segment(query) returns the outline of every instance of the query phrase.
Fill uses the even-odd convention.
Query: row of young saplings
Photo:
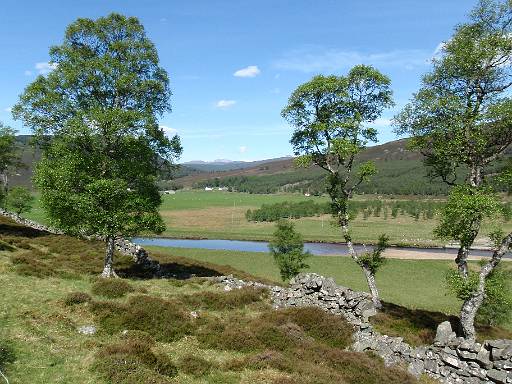
[[[395,219],[399,216],[409,216],[417,220],[429,220],[434,218],[435,214],[443,208],[445,203],[441,201],[423,201],[419,200],[397,201],[367,200],[369,201],[351,201],[349,206],[350,216],[354,218],[360,215],[366,220],[370,217],[381,217],[385,220],[390,218]],[[310,217],[331,213],[331,206],[329,202],[319,203],[310,200],[299,202],[284,202],[272,204],[263,204],[260,209],[252,210],[248,210],[245,215],[248,221],[265,222],[272,222],[287,218],[290,219],[297,219],[303,217]],[[512,217],[512,205],[510,202],[503,205],[503,219],[508,222]]]

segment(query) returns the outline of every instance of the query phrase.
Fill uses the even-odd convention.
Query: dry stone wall
[[[227,276],[213,278],[224,285],[226,290],[250,286],[270,289],[274,308],[312,306],[319,307],[332,314],[344,316],[355,328],[353,350],[361,352],[371,351],[382,357],[387,365],[401,364],[407,366],[410,373],[417,376],[425,373],[443,383],[452,384],[458,383],[477,384],[489,383],[512,384],[512,340],[490,340],[483,343],[469,342],[455,335],[449,322],[441,323],[438,327],[434,344],[415,348],[404,342],[402,338],[383,335],[375,331],[369,322],[369,318],[377,313],[369,294],[355,291],[335,284],[334,280],[312,273],[299,275],[291,281],[288,288],[266,285],[254,282],[248,282]]]

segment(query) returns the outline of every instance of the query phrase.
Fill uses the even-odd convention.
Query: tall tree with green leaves
[[[499,199],[491,187],[491,178],[500,179],[500,175],[490,172],[491,167],[512,144],[512,99],[509,95],[512,84],[512,7],[511,1],[481,0],[471,14],[469,22],[457,26],[451,39],[445,43],[439,56],[434,59],[432,71],[424,76],[420,90],[414,95],[411,101],[395,118],[398,133],[412,136],[410,145],[424,154],[429,175],[433,178],[438,177],[453,186],[448,203],[443,211],[441,221],[435,232],[438,236],[457,240],[460,244],[456,261],[460,275],[467,280],[471,274],[467,262],[469,251],[480,231],[483,218],[496,216],[500,209]],[[480,269],[479,283],[473,294],[464,301],[461,312],[461,320],[466,338],[475,339],[474,318],[485,297],[485,279],[498,264],[504,253],[508,251],[512,234],[507,236],[503,234],[498,242],[491,260]]]
[[[5,200],[7,196],[9,187],[9,173],[21,165],[19,149],[16,143],[16,136],[15,138],[16,131],[0,122],[0,207],[5,208]]]
[[[351,256],[363,270],[374,302],[377,307],[381,306],[379,295],[375,280],[375,269],[369,266],[370,258],[361,258],[355,250],[349,228],[349,201],[359,185],[376,173],[376,168],[373,162],[357,163],[357,156],[369,142],[377,142],[377,130],[370,125],[381,116],[384,109],[393,105],[392,94],[390,87],[390,79],[371,66],[359,65],[352,68],[346,76],[316,76],[308,82],[299,86],[291,95],[287,105],[282,111],[282,115],[295,129],[291,141],[298,165],[307,166],[314,164],[326,171],[328,185],[327,190],[331,199],[331,209],[334,217],[341,228]]]
[[[35,199],[28,188],[21,186],[15,186],[9,190],[6,200],[6,206],[15,213],[19,216],[24,213],[29,212],[32,208]]]
[[[156,48],[148,38],[138,18],[114,14],[94,20],[81,18],[69,25],[61,45],[51,47],[50,54],[53,70],[45,76],[40,76],[28,86],[13,109],[13,115],[32,129],[44,155],[35,170],[35,182],[41,193],[41,201],[53,225],[71,234],[100,236],[106,243],[105,261],[102,276],[107,277],[115,276],[113,261],[115,238],[123,236],[130,236],[143,231],[163,232],[165,226],[157,210],[162,201],[156,185],[157,175],[163,167],[170,167],[181,152],[179,137],[168,138],[158,124],[158,117],[171,110],[169,101],[171,94],[167,72],[160,67]]]

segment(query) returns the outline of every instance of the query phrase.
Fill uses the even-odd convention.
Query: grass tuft
[[[183,336],[191,334],[195,327],[194,320],[179,302],[147,296],[135,296],[129,298],[126,304],[107,302],[93,302],[91,306],[92,311],[98,319],[101,329],[110,334],[126,330],[135,330],[147,332],[153,336],[156,340],[164,342],[169,342],[181,339]]]
[[[64,299],[64,303],[66,306],[70,306],[82,304],[90,302],[92,298],[88,293],[82,292],[72,292],[67,295]]]
[[[180,297],[180,301],[187,305],[196,309],[205,309],[217,311],[232,309],[241,308],[254,303],[263,301],[270,296],[267,289],[257,289],[249,287],[245,287],[240,289],[236,289],[226,292],[213,292],[209,291],[188,295],[184,295]]]
[[[111,383],[128,384],[134,384],[142,382],[147,383],[161,384],[169,382],[169,378],[177,375],[177,368],[167,356],[156,353],[152,350],[152,345],[139,339],[135,340],[128,338],[117,343],[108,345],[99,350],[92,368]]]
[[[11,343],[5,340],[0,340],[0,369],[5,369],[6,365],[12,363],[16,362],[16,355],[12,346]]]
[[[199,356],[188,354],[181,358],[178,364],[179,371],[193,376],[198,377],[204,376],[211,372],[213,364],[207,360]]]
[[[123,280],[119,279],[110,279],[100,278],[91,286],[91,291],[94,295],[101,296],[108,298],[119,298],[124,296],[128,293],[134,291],[134,288],[127,282]]]

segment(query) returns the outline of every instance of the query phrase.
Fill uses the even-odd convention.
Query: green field
[[[164,195],[161,213],[168,229],[160,236],[178,238],[200,238],[250,240],[269,240],[274,230],[274,224],[266,222],[248,222],[245,217],[247,209],[257,209],[263,204],[272,204],[286,201],[297,202],[309,199],[319,203],[328,201],[326,197],[308,197],[298,194],[274,194],[268,195],[212,191],[180,191],[174,195]],[[375,243],[381,233],[387,233],[393,245],[444,246],[446,242],[433,238],[432,231],[437,222],[436,218],[416,220],[409,215],[401,214],[395,219],[390,216],[388,218],[371,216],[365,219],[361,213],[350,225],[354,241],[358,243]],[[306,241],[343,242],[339,228],[333,226],[330,214],[321,216],[303,218],[294,220],[297,229],[303,236]],[[35,207],[26,217],[41,222],[47,222],[44,213],[37,201]],[[487,238],[483,235],[475,241],[477,246],[487,244]],[[379,198],[374,195],[356,196],[358,200]],[[503,223],[503,229],[507,231],[512,230],[512,222]],[[489,229],[487,224],[483,229],[484,234]]]
[[[389,259],[377,276],[377,282],[383,300],[405,306],[409,308],[439,311],[450,314],[457,314],[460,304],[454,297],[445,293],[444,276],[453,263],[449,261],[429,260],[405,260]],[[221,265],[228,265],[257,276],[276,281],[280,280],[278,269],[275,265],[271,256],[266,253],[177,248],[147,247],[147,249],[167,254],[180,256]],[[338,284],[357,290],[367,291],[367,287],[365,279],[359,267],[348,257],[316,256],[309,258],[307,262],[310,266],[309,272],[315,272],[328,277],[333,277]],[[512,320],[510,324],[512,330]]]

